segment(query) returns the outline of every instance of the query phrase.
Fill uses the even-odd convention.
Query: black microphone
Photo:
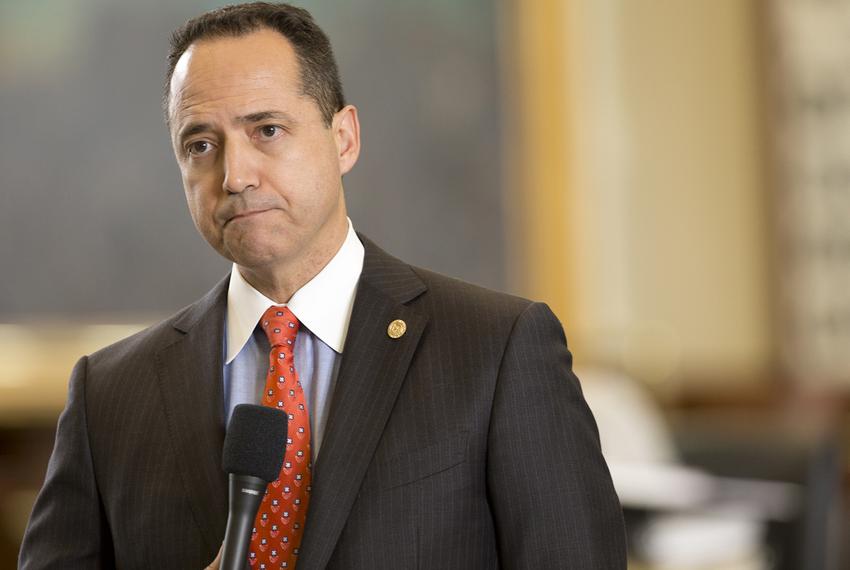
[[[248,559],[248,553],[254,520],[268,484],[278,478],[284,459],[287,437],[287,414],[281,410],[252,404],[240,404],[235,407],[226,434],[223,450],[223,470],[229,474],[229,510],[220,566],[221,570],[246,570]]]

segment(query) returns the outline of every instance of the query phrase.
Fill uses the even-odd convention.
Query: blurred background
[[[633,569],[850,569],[848,524],[850,366],[850,0],[350,0],[303,1],[332,39],[348,100],[360,109],[364,152],[344,183],[354,226],[400,258],[483,285],[548,302],[563,321],[585,391],[599,422],[602,441],[626,513]],[[1,0],[0,5],[0,445],[0,568],[13,568],[20,538],[44,472],[71,368],[77,358],[162,318],[201,296],[230,269],[193,230],[159,104],[170,32],[188,18],[225,3],[202,0]]]

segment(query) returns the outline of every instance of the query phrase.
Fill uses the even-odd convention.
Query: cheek
[[[301,206],[313,210],[323,210],[338,199],[338,195],[341,183],[337,160],[335,156],[329,152],[326,146],[308,147],[308,152],[303,152],[295,159],[286,163],[293,166],[276,169],[277,181],[284,181],[282,188],[288,188],[291,193],[298,193],[292,196],[293,200],[299,201]]]
[[[311,139],[289,147],[284,154],[278,158],[282,160],[280,166],[286,165],[286,169],[290,175],[295,175],[303,181],[308,180],[314,181],[335,178],[340,179],[339,161],[336,152],[336,147],[331,137],[324,135],[320,135]],[[286,171],[280,174],[287,175]]]
[[[196,226],[200,231],[206,235],[215,231],[214,215],[215,209],[215,199],[208,186],[196,180],[184,180],[184,190],[189,211]]]

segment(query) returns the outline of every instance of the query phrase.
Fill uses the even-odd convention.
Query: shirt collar
[[[323,342],[341,355],[346,337],[357,286],[363,265],[364,248],[353,229],[352,222],[348,220],[348,233],[340,249],[318,274],[294,293],[288,303],[280,305],[266,297],[247,282],[234,264],[230,278],[227,302],[226,351],[226,364],[232,362],[251,336],[264,311],[271,305],[288,306],[301,323]]]

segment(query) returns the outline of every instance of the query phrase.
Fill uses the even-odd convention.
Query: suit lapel
[[[300,570],[323,569],[330,559],[390,414],[428,319],[405,304],[425,291],[425,286],[408,266],[384,253],[361,235],[366,251],[364,266],[355,301],[322,447],[315,466],[311,502],[298,566]],[[399,338],[393,339],[388,334],[388,325],[398,319],[405,321],[407,331]]]
[[[174,321],[174,327],[185,333],[178,341],[162,349],[157,356],[158,375],[167,419],[179,465],[179,476],[183,483],[193,515],[211,552],[217,551],[223,538],[227,509],[227,492],[226,478],[221,467],[221,456],[224,436],[222,340],[228,279],[224,279],[205,297],[190,307]]]

